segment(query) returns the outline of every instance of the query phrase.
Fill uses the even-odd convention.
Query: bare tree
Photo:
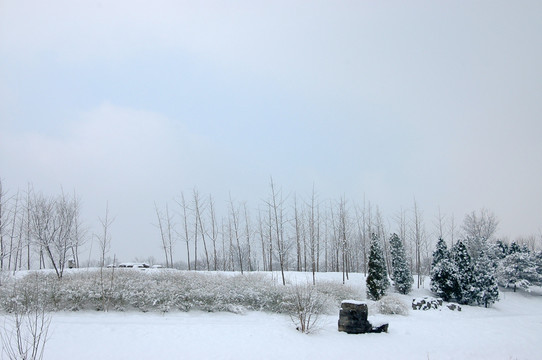
[[[457,230],[457,226],[455,222],[455,218],[453,214],[452,215],[449,224],[449,230],[451,243],[451,247],[453,247],[454,243],[455,235]]]
[[[43,252],[40,251],[41,255],[45,252],[53,267],[58,277],[61,279],[67,262],[67,255],[73,245],[73,239],[76,209],[74,201],[66,197],[64,193],[60,196],[47,198],[40,194],[34,196],[32,204],[32,211],[30,221],[34,238]]]
[[[486,209],[481,209],[478,213],[474,211],[466,215],[463,222],[462,229],[466,237],[478,238],[479,239],[491,240],[496,231],[498,227],[499,222],[494,213]]]
[[[209,199],[209,208],[211,224],[211,231],[210,235],[211,241],[213,245],[213,259],[214,271],[218,271],[218,266],[217,247],[216,243],[218,238],[218,225],[217,223],[215,210],[214,203],[212,196],[210,194]]]
[[[315,274],[317,270],[317,255],[319,244],[320,239],[319,226],[319,208],[316,202],[316,195],[314,185],[313,186],[310,203],[309,228],[309,239],[310,257],[312,276],[312,284],[315,285]]]
[[[299,213],[297,203],[297,198],[294,193],[294,222],[295,228],[296,250],[296,271],[302,271],[302,258],[301,237],[301,218],[300,220],[301,215]]]
[[[106,205],[105,214],[104,218],[99,217],[98,220],[100,224],[102,231],[101,235],[96,235],[98,241],[100,252],[100,268],[105,268],[105,262],[106,256],[110,250],[111,242],[111,236],[109,231],[110,227],[114,220],[114,218],[111,218],[109,214],[109,207],[107,201]]]
[[[417,288],[423,285],[422,274],[422,246],[425,239],[425,233],[423,223],[423,217],[421,211],[418,206],[417,202],[414,198],[412,217],[413,215],[412,224],[412,236],[414,244],[415,254],[415,265],[417,277]]]
[[[438,213],[435,220],[435,226],[437,235],[437,239],[438,238],[446,239],[445,233],[446,227],[446,216],[441,212],[440,205],[438,208]]]
[[[0,178],[0,271],[4,270],[4,260],[8,257],[8,253],[6,248],[5,239],[5,233],[6,233],[9,220],[8,221],[7,205],[8,201],[7,194],[3,187],[2,181]]]
[[[170,267],[169,262],[168,249],[167,242],[166,231],[163,224],[162,216],[163,216],[160,212],[155,201],[154,205],[158,223],[158,225],[162,242],[162,248],[164,252],[166,264],[167,269],[168,268]]]
[[[190,259],[190,251],[189,240],[190,242],[188,223],[188,215],[187,213],[188,207],[185,200],[184,194],[181,191],[181,198],[179,201],[175,201],[178,203],[182,210],[183,226],[183,234],[182,234],[186,243],[187,261],[188,268],[189,272],[191,270]]]
[[[244,204],[243,202],[244,211],[245,227],[246,243],[248,266],[248,271],[253,271],[253,267],[251,259],[251,233],[252,233],[249,214],[248,214],[246,202]]]
[[[36,279],[33,287],[24,291],[25,297],[28,300],[29,306],[25,307],[14,301],[14,307],[10,315],[11,318],[6,321],[3,328],[0,332],[0,336],[2,344],[2,352],[9,360],[39,360],[43,359],[45,348],[49,335],[49,329],[52,317],[46,310],[46,306],[39,298],[43,290],[41,281],[38,281],[36,273]],[[14,288],[14,297],[18,289]]]
[[[109,287],[106,287],[104,276],[104,272],[105,262],[106,256],[110,250],[111,242],[111,237],[109,229],[115,218],[111,218],[109,214],[109,207],[107,202],[106,205],[105,214],[104,218],[100,218],[98,219],[102,229],[102,233],[99,235],[97,235],[100,251],[100,287],[102,302],[102,311],[108,311],[113,283],[114,271],[114,265],[111,271],[111,278],[110,282]],[[113,266],[115,261],[115,256],[113,260]]]
[[[270,180],[271,194],[271,198],[268,202],[269,208],[271,213],[274,227],[276,244],[277,252],[279,263],[281,270],[282,281],[283,285],[286,285],[284,272],[285,268],[286,249],[286,245],[284,237],[284,217],[283,210],[284,212],[282,193],[277,191],[274,184],[272,177]]]
[[[72,239],[72,244],[71,248],[72,254],[74,261],[76,267],[79,267],[79,251],[81,247],[86,243],[87,239],[87,229],[81,220],[80,215],[81,203],[78,197],[74,192],[73,196],[74,216],[74,225]]]
[[[267,244],[264,228],[264,223],[262,218],[261,209],[258,209],[258,226],[260,239],[261,243],[262,257],[262,262],[263,270],[266,271],[268,270],[268,265],[267,256],[266,252]]]
[[[9,235],[9,249],[7,254],[8,260],[8,264],[7,268],[10,272],[12,264],[12,259],[16,264],[16,260],[18,256],[18,251],[14,247],[16,235],[17,227],[18,229],[17,222],[19,219],[19,192],[18,190],[14,198],[14,203],[10,212],[11,214],[11,223]],[[20,238],[20,232],[19,234],[19,240]],[[21,242],[17,241],[17,244]]]
[[[235,238],[236,242],[236,247],[241,274],[243,274],[243,260],[241,247],[240,243],[239,226],[239,210],[235,207],[230,193],[230,200],[229,198],[230,207],[231,225],[233,225],[233,234]]]
[[[376,207],[375,223],[376,227],[376,231],[380,240],[381,238],[384,257],[388,274],[392,273],[391,266],[391,257],[390,250],[388,244],[386,240],[388,230],[387,232],[385,221],[383,216],[378,207]]]
[[[210,264],[207,246],[206,239],[205,240],[206,231],[204,227],[204,223],[201,214],[204,210],[204,206],[202,205],[200,200],[199,195],[196,189],[194,189],[194,202],[196,217],[196,223],[199,223],[199,228],[202,239],[203,244],[207,270],[210,271]]]

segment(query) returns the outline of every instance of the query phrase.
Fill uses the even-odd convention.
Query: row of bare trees
[[[76,194],[70,195],[62,191],[60,195],[52,196],[47,196],[35,191],[30,184],[24,192],[18,191],[12,194],[3,189],[0,179],[0,270],[14,271],[24,269],[31,269],[33,262],[39,262],[39,268],[52,267],[60,279],[69,263],[75,266],[79,263],[79,252],[86,239],[86,233],[80,217],[80,202]]]
[[[161,208],[155,204],[157,219],[166,266],[173,266],[175,260],[184,257],[183,263],[190,270],[252,271],[257,270],[283,272],[287,270],[304,271],[315,273],[328,271],[343,272],[343,279],[347,279],[349,272],[367,272],[370,235],[375,234],[382,240],[387,266],[391,267],[390,249],[386,240],[392,232],[396,232],[404,243],[412,273],[418,275],[418,287],[430,270],[431,255],[435,241],[442,237],[453,243],[459,236],[470,237],[474,231],[488,239],[494,235],[498,222],[491,212],[484,210],[467,215],[461,227],[456,224],[454,217],[446,217],[439,210],[438,215],[428,222],[415,199],[410,209],[403,209],[390,219],[385,219],[379,208],[364,200],[360,205],[341,197],[337,200],[323,200],[313,188],[309,196],[302,198],[294,194],[285,195],[271,179],[267,197],[254,207],[231,198],[224,205],[224,212],[218,213],[213,196],[203,196],[195,189],[188,197],[183,193],[175,199],[173,208],[167,204]]]
[[[388,271],[392,265],[387,239],[391,233],[397,233],[404,244],[412,273],[418,275],[418,287],[430,270],[431,256],[435,241],[442,237],[452,244],[460,238],[471,242],[470,248],[476,248],[475,241],[493,240],[498,224],[495,215],[486,209],[466,215],[461,224],[457,224],[453,216],[447,217],[440,212],[433,218],[427,220],[415,199],[409,208],[398,211],[394,216],[385,218],[379,208],[364,199],[361,203],[356,203],[343,196],[337,200],[322,199],[314,188],[307,197],[284,193],[271,179],[267,196],[254,206],[230,197],[218,207],[212,195],[202,196],[195,188],[190,195],[182,193],[171,203],[161,207],[155,204],[156,220],[166,267],[185,267],[190,270],[239,271],[304,271],[313,273],[330,271],[341,272],[346,280],[350,271],[367,273],[369,244],[373,233],[381,240]],[[9,193],[3,189],[0,180],[0,270],[9,271],[36,268],[53,268],[61,279],[67,264],[79,265],[81,248],[89,238],[80,216],[80,201],[75,193],[46,196],[29,186],[26,190]],[[96,235],[100,248],[100,264],[103,268],[110,247],[110,236],[108,229],[113,221],[106,208],[105,217],[99,219],[103,234]],[[542,237],[538,234],[521,242],[533,247],[538,246]]]

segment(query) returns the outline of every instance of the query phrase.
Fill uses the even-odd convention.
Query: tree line
[[[342,272],[345,281],[350,272],[368,273],[370,243],[374,236],[379,239],[383,252],[383,260],[388,274],[393,274],[392,259],[393,246],[387,240],[393,232],[403,245],[406,265],[412,275],[416,275],[416,286],[421,286],[424,277],[430,274],[433,250],[437,239],[445,237],[451,246],[460,239],[485,239],[494,243],[498,220],[493,213],[484,209],[466,215],[460,224],[452,217],[440,213],[430,218],[426,217],[414,198],[411,208],[399,210],[394,216],[385,218],[378,206],[364,199],[360,202],[355,202],[343,196],[338,199],[323,199],[314,188],[307,196],[286,194],[271,178],[266,196],[257,204],[234,200],[232,196],[219,207],[211,194],[202,195],[196,188],[189,193],[182,192],[170,202],[162,205],[154,204],[157,246],[162,249],[163,257],[160,261],[164,266],[196,270],[223,271],[271,271]],[[80,200],[76,194],[68,194],[62,191],[57,195],[47,196],[29,186],[24,190],[10,193],[3,189],[0,180],[0,269],[11,270],[52,267],[60,278],[71,260],[73,266],[81,266],[81,249],[90,243],[87,224],[80,217]],[[99,242],[100,258],[99,265],[104,266],[111,241],[108,229],[112,222],[106,217],[98,224],[104,231],[94,237]],[[533,236],[521,242],[533,249],[540,244],[540,237]]]

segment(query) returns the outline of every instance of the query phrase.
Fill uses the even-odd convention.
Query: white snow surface
[[[542,296],[538,294],[515,293],[507,291],[499,293],[501,300],[491,308],[464,306],[461,312],[451,311],[444,307],[439,310],[411,310],[407,316],[374,314],[369,300],[369,320],[374,323],[389,322],[389,333],[350,335],[337,330],[339,303],[337,313],[321,317],[320,331],[308,335],[298,332],[288,316],[259,312],[249,312],[244,314],[192,312],[149,313],[133,312],[70,312],[54,313],[44,358],[57,360],[134,359],[359,359],[540,359],[542,355]],[[408,296],[393,294],[409,305],[414,297],[431,296],[427,284],[425,289],[416,289]],[[364,288],[365,279],[362,274],[350,274],[349,285]],[[317,274],[317,280],[342,281],[342,275],[335,273]],[[309,281],[309,275],[304,273],[287,273],[291,281]]]
[[[352,300],[344,300],[340,303],[342,304],[347,303],[355,305],[360,305],[367,304],[367,302],[366,301]]]

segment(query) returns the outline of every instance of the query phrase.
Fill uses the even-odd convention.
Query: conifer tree
[[[451,258],[445,241],[440,237],[433,255],[431,274],[431,291],[444,299],[442,300],[448,301],[457,295],[460,291],[457,275],[457,268]]]
[[[389,286],[389,282],[387,274],[386,265],[378,236],[373,233],[371,240],[368,267],[368,276],[366,281],[367,289],[367,296],[373,300],[378,300],[384,296]]]
[[[406,258],[404,247],[402,242],[398,235],[394,233],[390,238],[391,258],[392,265],[393,277],[392,277],[396,291],[402,294],[408,294],[412,287],[414,280],[411,274],[410,269],[407,263]]]
[[[459,284],[458,291],[455,295],[455,297],[461,304],[469,304],[473,302],[474,290],[472,286],[473,280],[473,266],[472,261],[465,244],[460,239],[454,246],[452,250],[452,258],[457,268],[457,279]]]
[[[528,289],[531,285],[539,283],[541,281],[541,277],[537,270],[535,259],[530,252],[516,251],[518,252],[512,252],[499,264],[498,273],[498,280],[501,285],[507,287],[512,287],[515,292],[518,287]]]
[[[486,308],[498,300],[499,293],[498,290],[498,286],[491,261],[484,250],[479,253],[479,257],[474,265],[472,288],[473,300],[479,305],[484,305]]]

